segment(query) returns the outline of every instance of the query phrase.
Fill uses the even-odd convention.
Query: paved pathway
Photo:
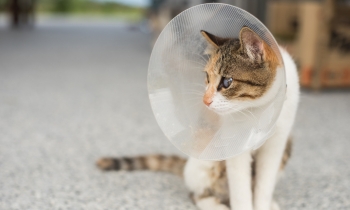
[[[155,153],[180,154],[164,137],[155,121],[149,105],[146,87],[147,66],[150,53],[149,36],[135,30],[129,30],[124,24],[96,24],[92,26],[75,24],[69,26],[44,24],[34,30],[11,31],[0,28],[0,209],[42,210],[65,209],[83,210],[116,209],[195,209],[188,197],[187,191],[181,179],[170,174],[146,172],[121,172],[103,173],[94,168],[94,162],[99,156],[112,155],[117,156]],[[286,174],[277,187],[276,196],[284,210],[331,210],[350,209],[350,92],[329,92],[315,94],[303,93],[294,133],[295,143],[293,157],[287,168]]]

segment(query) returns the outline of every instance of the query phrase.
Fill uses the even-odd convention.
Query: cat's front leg
[[[288,135],[286,132],[276,132],[272,138],[268,139],[266,143],[258,150],[255,159],[256,160],[255,169],[256,173],[255,178],[255,184],[253,189],[254,193],[254,210],[271,210],[272,206],[273,194],[278,175],[279,170]]]
[[[226,160],[227,174],[229,187],[230,201],[230,205],[232,210],[253,210],[252,190],[251,187],[251,164],[252,158],[250,152],[246,152],[231,159]]]

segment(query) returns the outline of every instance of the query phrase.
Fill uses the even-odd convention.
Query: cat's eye
[[[233,81],[233,79],[231,78],[222,77],[218,87],[217,89],[218,91],[222,89],[223,88],[227,89],[228,88],[229,88]]]
[[[222,86],[225,88],[231,87],[230,86],[232,83],[233,79],[231,78],[223,78],[222,82]]]

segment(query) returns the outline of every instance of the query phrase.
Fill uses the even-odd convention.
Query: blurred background
[[[154,153],[183,155],[168,142],[155,121],[149,103],[147,91],[147,69],[152,47],[160,32],[171,19],[187,8],[203,3],[217,2],[231,4],[247,10],[261,20],[275,36],[280,44],[290,52],[297,63],[302,89],[300,106],[292,135],[294,140],[293,153],[285,174],[277,186],[275,196],[282,209],[301,210],[350,209],[350,91],[350,0],[293,1],[283,0],[226,0],[218,1],[196,0],[0,0],[0,209],[181,209],[196,209],[190,200],[182,179],[171,174],[148,172],[120,172],[102,173],[95,168],[94,163],[100,156],[129,156]]]

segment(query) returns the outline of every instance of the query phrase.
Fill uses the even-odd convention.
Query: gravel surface
[[[16,209],[27,210],[36,209],[61,210],[72,209],[76,210],[123,209],[194,209],[182,180],[172,174],[145,172],[117,172],[103,173],[95,168],[94,163],[97,158],[108,155],[117,156],[147,154],[151,153],[180,154],[165,138],[155,121],[148,100],[146,85],[147,66],[151,50],[149,35],[123,24],[109,24],[79,25],[57,24],[53,26],[46,24],[33,30],[29,29],[17,31],[0,29],[0,210]],[[350,91],[338,92],[312,93],[303,92],[295,128],[293,134],[295,140],[293,156],[282,179],[276,188],[276,198],[284,210],[331,210],[350,209],[350,128]]]

